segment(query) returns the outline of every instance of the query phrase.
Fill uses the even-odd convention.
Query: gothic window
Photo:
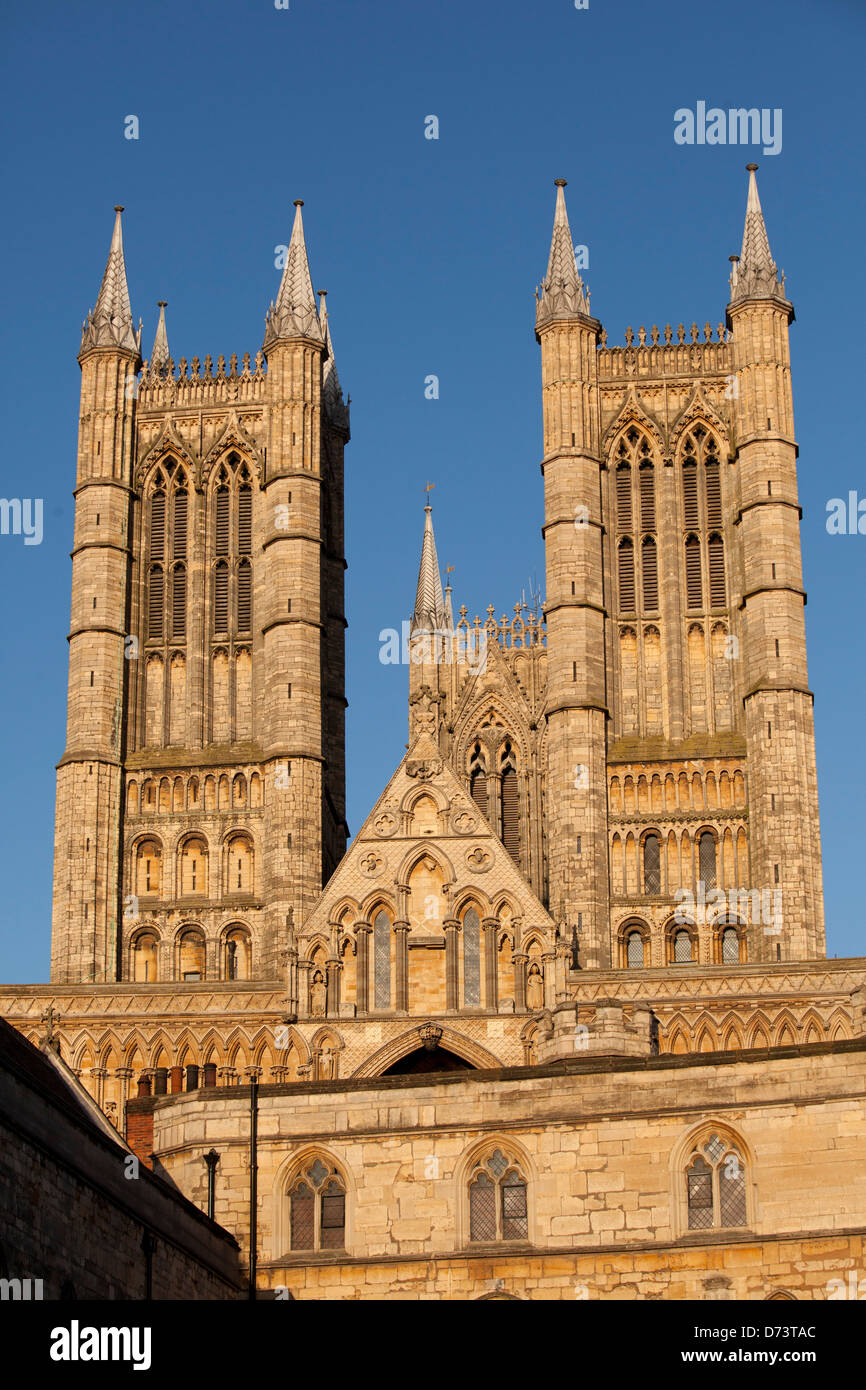
[[[714,1133],[708,1139],[695,1146],[686,1168],[686,1189],[689,1231],[741,1227],[747,1224],[746,1172],[743,1157],[736,1146]]]
[[[374,968],[374,1008],[379,1009],[386,1009],[390,1007],[390,965],[391,943],[391,922],[386,910],[380,909],[374,920],[373,942]]]
[[[345,1184],[338,1170],[317,1157],[297,1178],[289,1189],[290,1219],[290,1247],[291,1251],[340,1250],[345,1248],[346,1202]]]
[[[247,556],[251,554],[252,546],[252,492],[248,483],[243,482],[238,490],[238,553]]]
[[[654,472],[652,462],[645,461],[639,467],[640,520],[641,529],[645,531],[654,531],[656,523],[655,512]]]
[[[217,564],[214,573],[214,633],[219,634],[225,634],[228,630],[228,595],[229,573],[227,564],[222,562]]]
[[[158,895],[161,887],[161,850],[159,844],[152,840],[146,840],[139,844],[136,851],[136,892],[137,896]]]
[[[480,918],[475,908],[468,908],[463,919],[464,998],[464,1006],[469,1007],[481,1007],[480,969]]]
[[[702,606],[701,550],[699,538],[693,534],[685,540],[685,564],[687,607],[691,610],[700,610]]]
[[[219,556],[229,555],[229,536],[230,492],[226,481],[217,488],[215,502],[215,553]]]
[[[698,843],[699,879],[704,885],[705,889],[716,888],[716,845],[715,836],[708,830],[700,835]]]
[[[739,963],[739,937],[735,927],[726,927],[722,933],[722,948],[721,955],[723,964],[732,964]]]
[[[617,529],[621,531],[632,531],[632,476],[629,462],[621,462],[617,467],[616,476]]]
[[[624,612],[633,612],[635,608],[634,548],[631,539],[625,538],[620,543],[617,551],[620,610]]]
[[[475,743],[470,764],[470,793],[473,800],[483,815],[487,818],[488,812],[488,793],[486,759],[479,743]]]
[[[628,932],[626,939],[626,959],[628,968],[642,968],[644,964],[644,943],[642,933],[636,929]]]
[[[160,564],[151,568],[148,579],[147,616],[147,635],[149,639],[161,639],[163,635],[164,579],[164,572]]]
[[[685,526],[690,528],[699,526],[698,492],[697,482],[698,478],[696,460],[692,457],[687,457],[683,464],[683,490],[684,518]],[[691,442],[686,446],[688,452]]]
[[[643,608],[646,613],[657,612],[659,607],[658,580],[657,547],[653,537],[648,536],[643,539],[641,547],[642,578],[643,592]]]
[[[471,1242],[488,1243],[528,1240],[527,1183],[514,1159],[506,1156],[497,1148],[492,1155],[478,1163],[471,1176],[469,1186],[469,1237]]]
[[[657,895],[661,893],[661,849],[659,837],[654,831],[645,837],[643,845],[644,867],[644,893],[651,895]]]
[[[187,530],[188,508],[188,495],[184,487],[179,487],[174,496],[173,534],[173,559],[178,560],[185,560],[187,556]]]
[[[710,606],[714,608],[726,608],[726,588],[725,577],[724,544],[721,535],[713,532],[708,539],[708,554],[709,576]]]
[[[707,523],[711,526],[720,526],[722,522],[721,491],[720,471],[717,445],[712,436],[708,436],[704,453],[706,510],[707,514]]]
[[[161,477],[150,499],[150,515],[149,556],[151,560],[164,558],[165,540],[166,500],[165,493],[162,489],[162,482]]]
[[[518,776],[512,755],[512,747],[510,741],[505,742],[501,772],[501,793],[502,839],[504,846],[516,863],[519,861],[520,842],[520,830]]]
[[[249,633],[251,629],[251,567],[249,561],[243,559],[238,566],[237,579],[237,632],[242,633]]]
[[[183,640],[186,635],[186,566],[181,562],[175,566],[172,572],[172,639],[177,640]]]

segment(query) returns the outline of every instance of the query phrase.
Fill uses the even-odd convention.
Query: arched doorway
[[[448,1049],[437,1046],[432,1049],[420,1047],[405,1055],[384,1071],[383,1075],[395,1075],[463,1070],[474,1069],[471,1064]]]

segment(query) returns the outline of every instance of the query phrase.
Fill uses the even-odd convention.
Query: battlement
[[[655,324],[649,331],[649,343],[645,326],[639,326],[637,340],[631,327],[626,328],[626,345],[607,347],[607,331],[602,332],[598,353],[598,372],[600,380],[622,379],[636,376],[651,377],[667,377],[725,375],[730,372],[731,352],[731,335],[722,322],[718,323],[714,340],[712,325],[707,321],[704,326],[702,339],[697,323],[692,323],[687,342],[685,325],[680,323],[676,331],[677,342],[673,341],[674,331],[669,323],[661,332]]]
[[[237,354],[230,354],[227,367],[224,355],[218,356],[215,368],[211,355],[206,355],[203,362],[196,356],[191,359],[181,358],[177,364],[170,358],[167,367],[151,368],[149,362],[145,361],[138,381],[137,401],[139,410],[163,410],[170,407],[205,406],[231,402],[252,402],[264,400],[267,375],[267,365],[263,353],[259,350],[251,360],[251,353],[243,353],[239,369]]]

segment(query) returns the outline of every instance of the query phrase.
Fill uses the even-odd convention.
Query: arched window
[[[463,919],[464,1000],[465,1007],[481,1007],[480,967],[480,921],[478,912],[471,906],[465,913]]]
[[[181,482],[176,491],[174,496],[172,548],[174,561],[186,560],[187,554],[188,494]]]
[[[229,554],[230,532],[230,494],[227,478],[223,473],[224,480],[217,489],[215,499],[215,553],[219,556],[225,556]]]
[[[621,531],[632,531],[632,498],[631,494],[632,476],[629,462],[621,462],[616,469],[616,495],[617,517],[617,529]]]
[[[165,541],[166,500],[162,479],[158,477],[156,489],[151,496],[150,505],[149,556],[152,560],[164,559]]]
[[[373,940],[374,952],[374,1006],[377,1010],[390,1008],[390,984],[391,922],[386,910],[382,909],[376,915],[374,922]]]
[[[641,547],[642,580],[643,590],[643,610],[648,613],[659,611],[657,548],[655,540],[648,535],[642,542]]]
[[[520,835],[518,776],[514,763],[511,742],[506,740],[501,771],[501,793],[502,839],[503,844],[515,862],[519,862]]]
[[[716,845],[715,836],[708,830],[700,835],[698,844],[699,876],[704,885],[705,889],[716,888]]]
[[[192,982],[205,979],[205,943],[203,935],[198,930],[186,930],[181,936],[179,942],[179,974],[182,981]]]
[[[685,542],[685,566],[687,607],[691,610],[701,610],[702,602],[701,547],[697,535],[689,535]]]
[[[248,483],[243,482],[238,490],[238,554],[246,556],[250,556],[252,548],[252,490]]]
[[[710,604],[712,608],[726,608],[726,594],[724,548],[722,536],[716,532],[709,536],[708,545],[709,575]]]
[[[242,928],[238,927],[229,929],[224,938],[224,977],[228,980],[247,980],[251,978],[250,959],[250,943],[248,933]]]
[[[206,843],[200,836],[185,840],[181,852],[180,876],[181,896],[207,895],[208,890],[208,852]]]
[[[644,941],[640,931],[634,929],[627,933],[626,942],[626,956],[628,968],[642,968],[644,964]]]
[[[660,841],[659,837],[654,831],[645,837],[643,845],[644,867],[644,893],[651,895],[657,895],[661,893],[661,866]]]
[[[673,932],[673,963],[687,963],[693,960],[693,947],[691,935],[688,930],[682,929]]]
[[[684,522],[686,527],[699,527],[699,521],[697,475],[697,464],[694,457],[690,456],[685,459],[682,472],[683,484]],[[690,440],[686,447],[687,455],[692,447]]]
[[[228,842],[226,853],[226,869],[227,873],[226,892],[251,894],[253,890],[253,848],[247,835],[235,835]]]
[[[528,1240],[527,1184],[517,1163],[497,1148],[492,1155],[478,1163],[474,1169],[469,1182],[469,1238],[471,1242],[488,1243]]]
[[[221,562],[216,565],[214,573],[214,633],[219,634],[226,634],[228,630],[228,594],[229,572],[227,563]]]
[[[732,964],[739,963],[739,937],[735,927],[724,927],[722,934],[722,946],[721,955],[723,964]]]
[[[721,487],[720,471],[717,446],[713,436],[708,436],[705,451],[705,487],[707,518],[708,526],[720,526],[722,522]]]
[[[160,564],[151,568],[148,577],[147,622],[147,633],[148,639],[161,639],[163,634],[164,582],[164,572]]]
[[[161,849],[158,843],[151,839],[140,842],[136,850],[136,872],[135,877],[136,887],[135,891],[138,896],[158,896],[161,888]]]
[[[289,1187],[290,1219],[290,1247],[292,1251],[340,1250],[345,1248],[346,1202],[346,1188],[342,1177],[337,1168],[317,1158],[306,1167]]]
[[[133,981],[138,982],[155,982],[158,977],[158,942],[156,934],[150,931],[143,931],[136,937],[133,947]]]
[[[470,793],[473,800],[483,815],[487,818],[489,805],[488,794],[486,759],[479,743],[475,743],[470,764]]]
[[[654,531],[656,526],[654,481],[654,471],[652,463],[648,461],[644,461],[639,468],[640,518],[641,529],[645,531]]]
[[[176,641],[184,640],[186,636],[186,566],[181,563],[175,566],[172,572],[172,639]]]
[[[617,553],[618,559],[618,576],[620,609],[624,612],[633,612],[635,608],[634,546],[630,538],[625,538],[619,544]]]
[[[736,1145],[722,1139],[715,1133],[693,1149],[686,1170],[688,1230],[696,1230],[743,1227],[747,1222],[746,1172],[743,1158]]]
[[[251,567],[249,561],[243,559],[239,564],[237,574],[237,629],[239,633],[249,633],[251,629],[251,604],[252,600],[251,579]]]

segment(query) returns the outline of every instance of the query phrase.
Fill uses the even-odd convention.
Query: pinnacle
[[[168,304],[164,301],[160,301],[158,305],[159,309],[159,319],[150,359],[149,367],[151,371],[164,371],[169,367],[170,357],[164,311]]]
[[[432,521],[432,508],[428,503],[425,507],[425,522],[418,582],[411,631],[437,631],[446,629],[448,625]]]
[[[542,282],[536,317],[536,329],[554,319],[570,318],[578,314],[589,315],[589,295],[578,271],[565,200],[566,181],[558,178],[553,231],[547,273]]]
[[[741,254],[738,261],[732,258],[732,271],[731,280],[732,302],[756,298],[784,298],[784,290],[779,281],[777,267],[772,257],[757,186],[756,174],[757,164],[748,164],[749,184]]]
[[[296,213],[285,265],[277,297],[266,318],[265,345],[282,339],[303,337],[322,342],[323,338],[311,278],[304,234],[301,200],[295,200]]]
[[[348,432],[349,426],[349,416],[337,370],[330,331],[329,320],[325,301],[326,291],[320,291],[321,298],[320,317],[325,347],[325,356],[322,381],[322,399],[325,412],[330,422],[338,429]]]
[[[85,323],[82,339],[81,353],[96,348],[121,348],[137,353],[140,345],[134,330],[124,262],[121,219],[122,206],[115,206],[115,220],[108,259],[94,310],[89,315]]]

